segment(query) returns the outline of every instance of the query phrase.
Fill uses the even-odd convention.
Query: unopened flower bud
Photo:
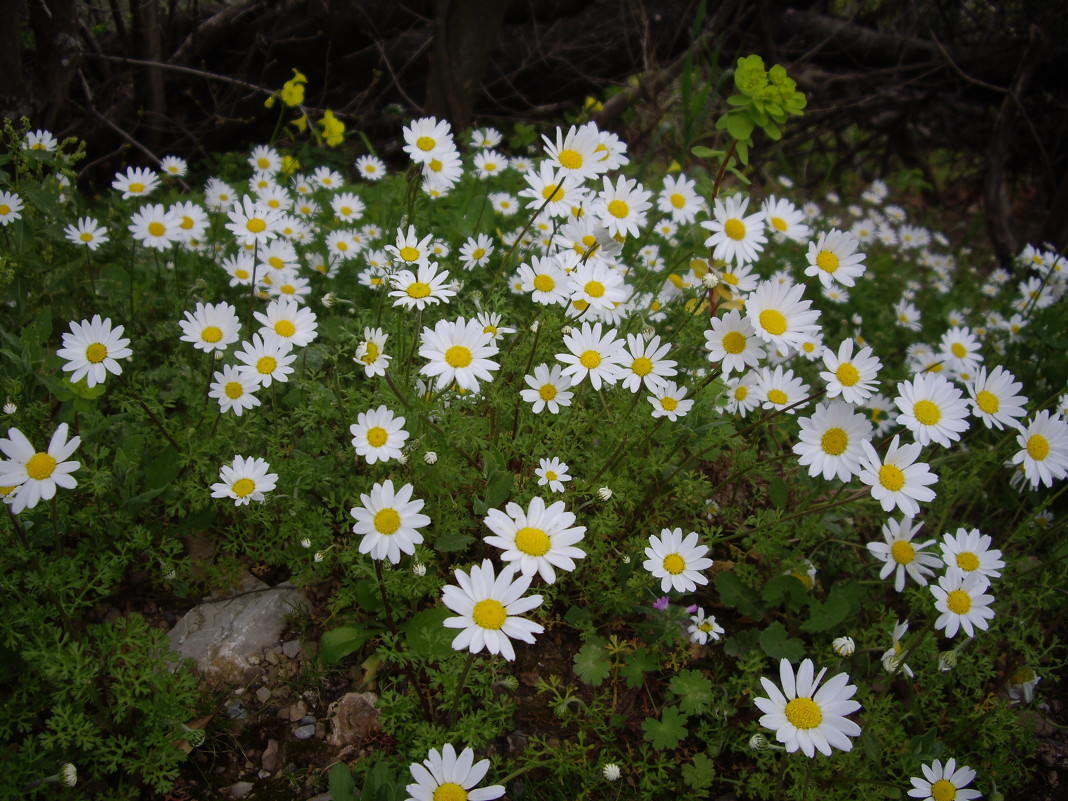
[[[300,540],[300,544],[302,548],[307,549],[311,547],[312,543],[310,538],[305,537]]]
[[[331,308],[335,305],[337,301],[337,297],[335,293],[329,292],[322,296],[321,301],[322,305],[327,308]]]
[[[78,775],[76,767],[73,763],[66,763],[62,765],[59,774],[60,778],[63,784],[68,787],[74,787],[77,783]]]
[[[948,651],[939,654],[938,662],[939,670],[943,672],[949,672],[956,666],[958,659],[958,655],[956,649]]]
[[[529,329],[532,332],[537,332],[541,326],[540,321],[536,319],[530,324]]]
[[[605,486],[598,489],[598,497],[603,501],[609,500],[612,496],[612,491],[609,487]]]
[[[752,736],[749,741],[749,747],[756,751],[768,750],[771,746],[771,745],[767,738],[762,733],[757,733]]]
[[[428,465],[432,465],[436,463],[438,459],[437,453],[433,451],[427,451],[423,456],[423,461]]]
[[[609,763],[604,766],[602,773],[605,779],[611,782],[617,781],[621,775],[621,771],[618,765],[614,763]]]
[[[9,400],[3,405],[3,412],[9,415],[14,414],[17,410],[17,405]]]
[[[415,576],[420,577],[424,576],[426,573],[426,564],[419,562],[415,562],[412,566],[412,571]]]
[[[836,654],[842,657],[850,657],[855,651],[855,642],[851,637],[843,636],[835,639],[831,645]]]
[[[313,561],[317,563],[322,562],[325,558],[325,551],[316,551],[313,557]]]

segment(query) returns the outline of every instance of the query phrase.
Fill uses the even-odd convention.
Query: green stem
[[[519,245],[522,239],[535,221],[546,207],[557,195],[561,191],[558,185],[538,209],[533,216],[530,217],[522,230],[514,240],[512,245],[498,265],[491,273],[488,277],[487,284],[492,286],[497,276]]]
[[[442,438],[445,444],[461,455],[471,467],[477,470],[480,466],[478,461],[460,447],[450,442],[445,432],[425,415],[416,411],[409,403],[396,386],[388,370],[384,374],[387,384],[404,407],[408,412],[417,416],[419,420],[437,432]]]
[[[448,727],[451,728],[455,723],[460,702],[467,679],[470,670],[475,658],[475,653],[470,651],[455,689],[454,697],[450,709],[448,717]]]

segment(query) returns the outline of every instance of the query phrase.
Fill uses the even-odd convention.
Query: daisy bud
[[[412,571],[415,576],[420,577],[425,576],[426,572],[426,564],[419,562],[415,562],[412,567]]]
[[[832,647],[835,653],[842,657],[850,657],[855,651],[855,642],[851,637],[845,636],[836,638],[832,643]]]
[[[602,773],[607,781],[613,782],[619,779],[622,774],[618,765],[614,763],[609,763],[604,766]]]
[[[432,451],[427,451],[423,456],[423,461],[428,465],[432,465],[437,462],[438,456],[436,452]]]
[[[324,307],[329,308],[333,307],[337,301],[337,297],[335,293],[329,292],[324,295],[321,299],[321,302]]]
[[[598,497],[603,501],[609,500],[612,496],[612,490],[606,486],[602,487],[598,490]]]
[[[17,410],[17,405],[9,400],[3,405],[3,412],[9,415],[14,414]]]
[[[575,330],[570,326],[565,325],[561,329],[561,334],[565,336],[571,335]]]
[[[64,763],[61,768],[59,774],[62,783],[68,787],[74,787],[77,783],[78,776],[76,766],[72,763]]]
[[[300,544],[302,548],[307,549],[311,547],[312,543],[310,538],[306,537],[300,540]]]
[[[540,327],[540,320],[535,320],[529,325],[529,330],[533,333],[537,332]]]
[[[896,673],[899,669],[902,663],[901,657],[891,651],[882,658],[882,665],[885,671],[892,674]]]
[[[325,551],[316,551],[313,557],[313,561],[317,563],[322,562],[325,558]]]
[[[631,556],[625,554],[621,557],[621,561],[625,564],[630,564],[631,560]]]
[[[943,672],[949,672],[956,666],[958,659],[958,655],[956,649],[948,651],[939,654],[938,662],[939,670]]]
[[[713,289],[720,283],[720,279],[716,272],[710,269],[701,279],[703,285],[709,289]]]
[[[162,577],[166,580],[173,580],[176,576],[176,571],[174,567],[161,562],[161,567]]]
[[[752,736],[749,741],[749,747],[756,751],[768,750],[771,746],[767,738],[763,734],[757,733]]]

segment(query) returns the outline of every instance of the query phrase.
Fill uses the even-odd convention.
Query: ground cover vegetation
[[[299,71],[269,100],[280,115],[274,142],[217,160],[202,180],[178,157],[116,173],[110,194],[91,204],[70,187],[80,143],[8,123],[0,192],[4,429],[0,444],[0,492],[4,496],[1,793],[120,800],[170,792],[203,742],[227,726],[218,697],[169,656],[167,638],[135,609],[103,620],[97,612],[135,585],[184,599],[228,589],[249,566],[265,566],[323,594],[322,607],[296,616],[316,655],[301,680],[311,685],[342,675],[377,692],[383,739],[356,757],[275,777],[291,795],[329,790],[339,799],[701,798],[724,793],[753,798],[1003,798],[1028,784],[1044,685],[1064,670],[1065,646],[1055,633],[1065,591],[1064,482],[1068,469],[1063,257],[1037,242],[1004,268],[911,213],[888,177],[800,197],[787,174],[758,192],[746,176],[806,104],[787,72],[754,56],[738,60],[714,124],[687,167],[630,158],[626,141],[590,122],[553,128],[539,141],[527,129],[462,131],[430,116],[403,125],[405,169],[387,167],[367,140],[355,162],[333,148],[355,138],[334,114],[304,115]],[[186,551],[193,535],[216,544],[210,561]]]

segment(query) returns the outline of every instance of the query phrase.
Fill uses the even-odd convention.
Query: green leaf
[[[761,617],[763,610],[758,604],[759,597],[755,590],[742,583],[740,579],[732,571],[720,571],[715,578],[715,584],[720,596],[721,601],[726,605],[736,609],[742,614],[752,617]]]
[[[726,129],[733,138],[744,141],[750,137],[754,129],[755,125],[753,120],[748,114],[737,112],[728,112],[724,117]]]
[[[758,647],[759,631],[755,628],[748,628],[734,632],[725,639],[723,648],[725,653],[736,658],[743,658],[749,655],[752,651]]]
[[[743,166],[748,166],[749,162],[748,154],[749,142],[748,140],[738,140],[736,144],[736,151],[739,160]],[[740,175],[730,167],[728,168],[733,174]],[[750,183],[748,179],[744,179],[746,184]]]
[[[485,498],[485,502],[488,508],[494,509],[500,507],[508,498],[514,482],[515,477],[513,473],[509,472],[495,472],[488,477]]]
[[[909,742],[908,750],[918,762],[928,762],[941,757],[944,746],[937,738],[937,729],[933,728],[923,734],[912,737]]]
[[[881,746],[875,736],[866,728],[862,731],[861,740],[865,754],[870,762],[882,764],[883,752]]]
[[[775,507],[780,510],[785,509],[789,499],[788,489],[785,483],[781,478],[776,476],[771,482],[769,488],[769,497]]]
[[[328,788],[333,801],[356,801],[355,788],[350,769],[345,762],[335,762],[328,771]]]
[[[406,636],[409,651],[429,661],[439,661],[447,657],[452,653],[451,642],[456,634],[443,626],[444,620],[452,615],[448,609],[442,606],[436,606],[422,611],[413,616],[402,628]]]
[[[466,548],[474,539],[473,535],[458,531],[450,531],[440,535],[436,538],[434,546],[437,551],[441,553],[448,553],[460,551]]]
[[[777,141],[782,137],[781,129],[773,122],[768,122],[761,127],[770,139]]]
[[[770,657],[774,659],[786,658],[792,662],[800,660],[804,654],[804,647],[802,642],[795,638],[790,638],[781,622],[774,622],[760,634],[759,643],[763,651]]]
[[[144,487],[148,490],[156,490],[161,489],[171,483],[181,470],[181,460],[179,454],[172,446],[168,445],[164,450],[148,467],[145,474]]]
[[[762,599],[770,606],[784,605],[790,612],[799,612],[807,598],[807,592],[803,584],[790,574],[773,578],[765,586],[761,593]]]
[[[644,739],[652,744],[657,750],[674,749],[689,734],[685,726],[686,718],[675,706],[663,708],[660,721],[653,718],[647,718],[642,722],[643,734]]]
[[[643,648],[639,648],[632,653],[626,656],[619,670],[619,674],[623,677],[628,688],[633,689],[639,688],[644,684],[645,674],[654,670],[659,666],[658,662],[648,650]]]
[[[711,681],[697,670],[683,670],[671,679],[669,686],[670,690],[678,699],[680,710],[689,715],[696,715],[707,711],[711,704],[713,698]]]
[[[596,686],[600,685],[611,672],[611,664],[606,650],[601,644],[594,642],[586,642],[573,658],[575,674],[584,682]]]
[[[322,663],[329,666],[334,665],[363,646],[373,635],[373,630],[354,624],[348,624],[324,632],[320,639],[319,648],[319,658]]]
[[[698,753],[694,755],[692,764],[683,765],[682,772],[685,783],[692,788],[699,791],[708,789],[714,780],[715,772],[715,766],[711,759],[704,753]]]
[[[850,615],[850,604],[844,598],[831,594],[824,603],[813,603],[809,619],[800,626],[802,630],[808,632],[821,632],[829,630],[843,621]]]
[[[691,154],[698,158],[716,158],[723,155],[722,151],[716,151],[704,146],[694,146],[691,150]]]

